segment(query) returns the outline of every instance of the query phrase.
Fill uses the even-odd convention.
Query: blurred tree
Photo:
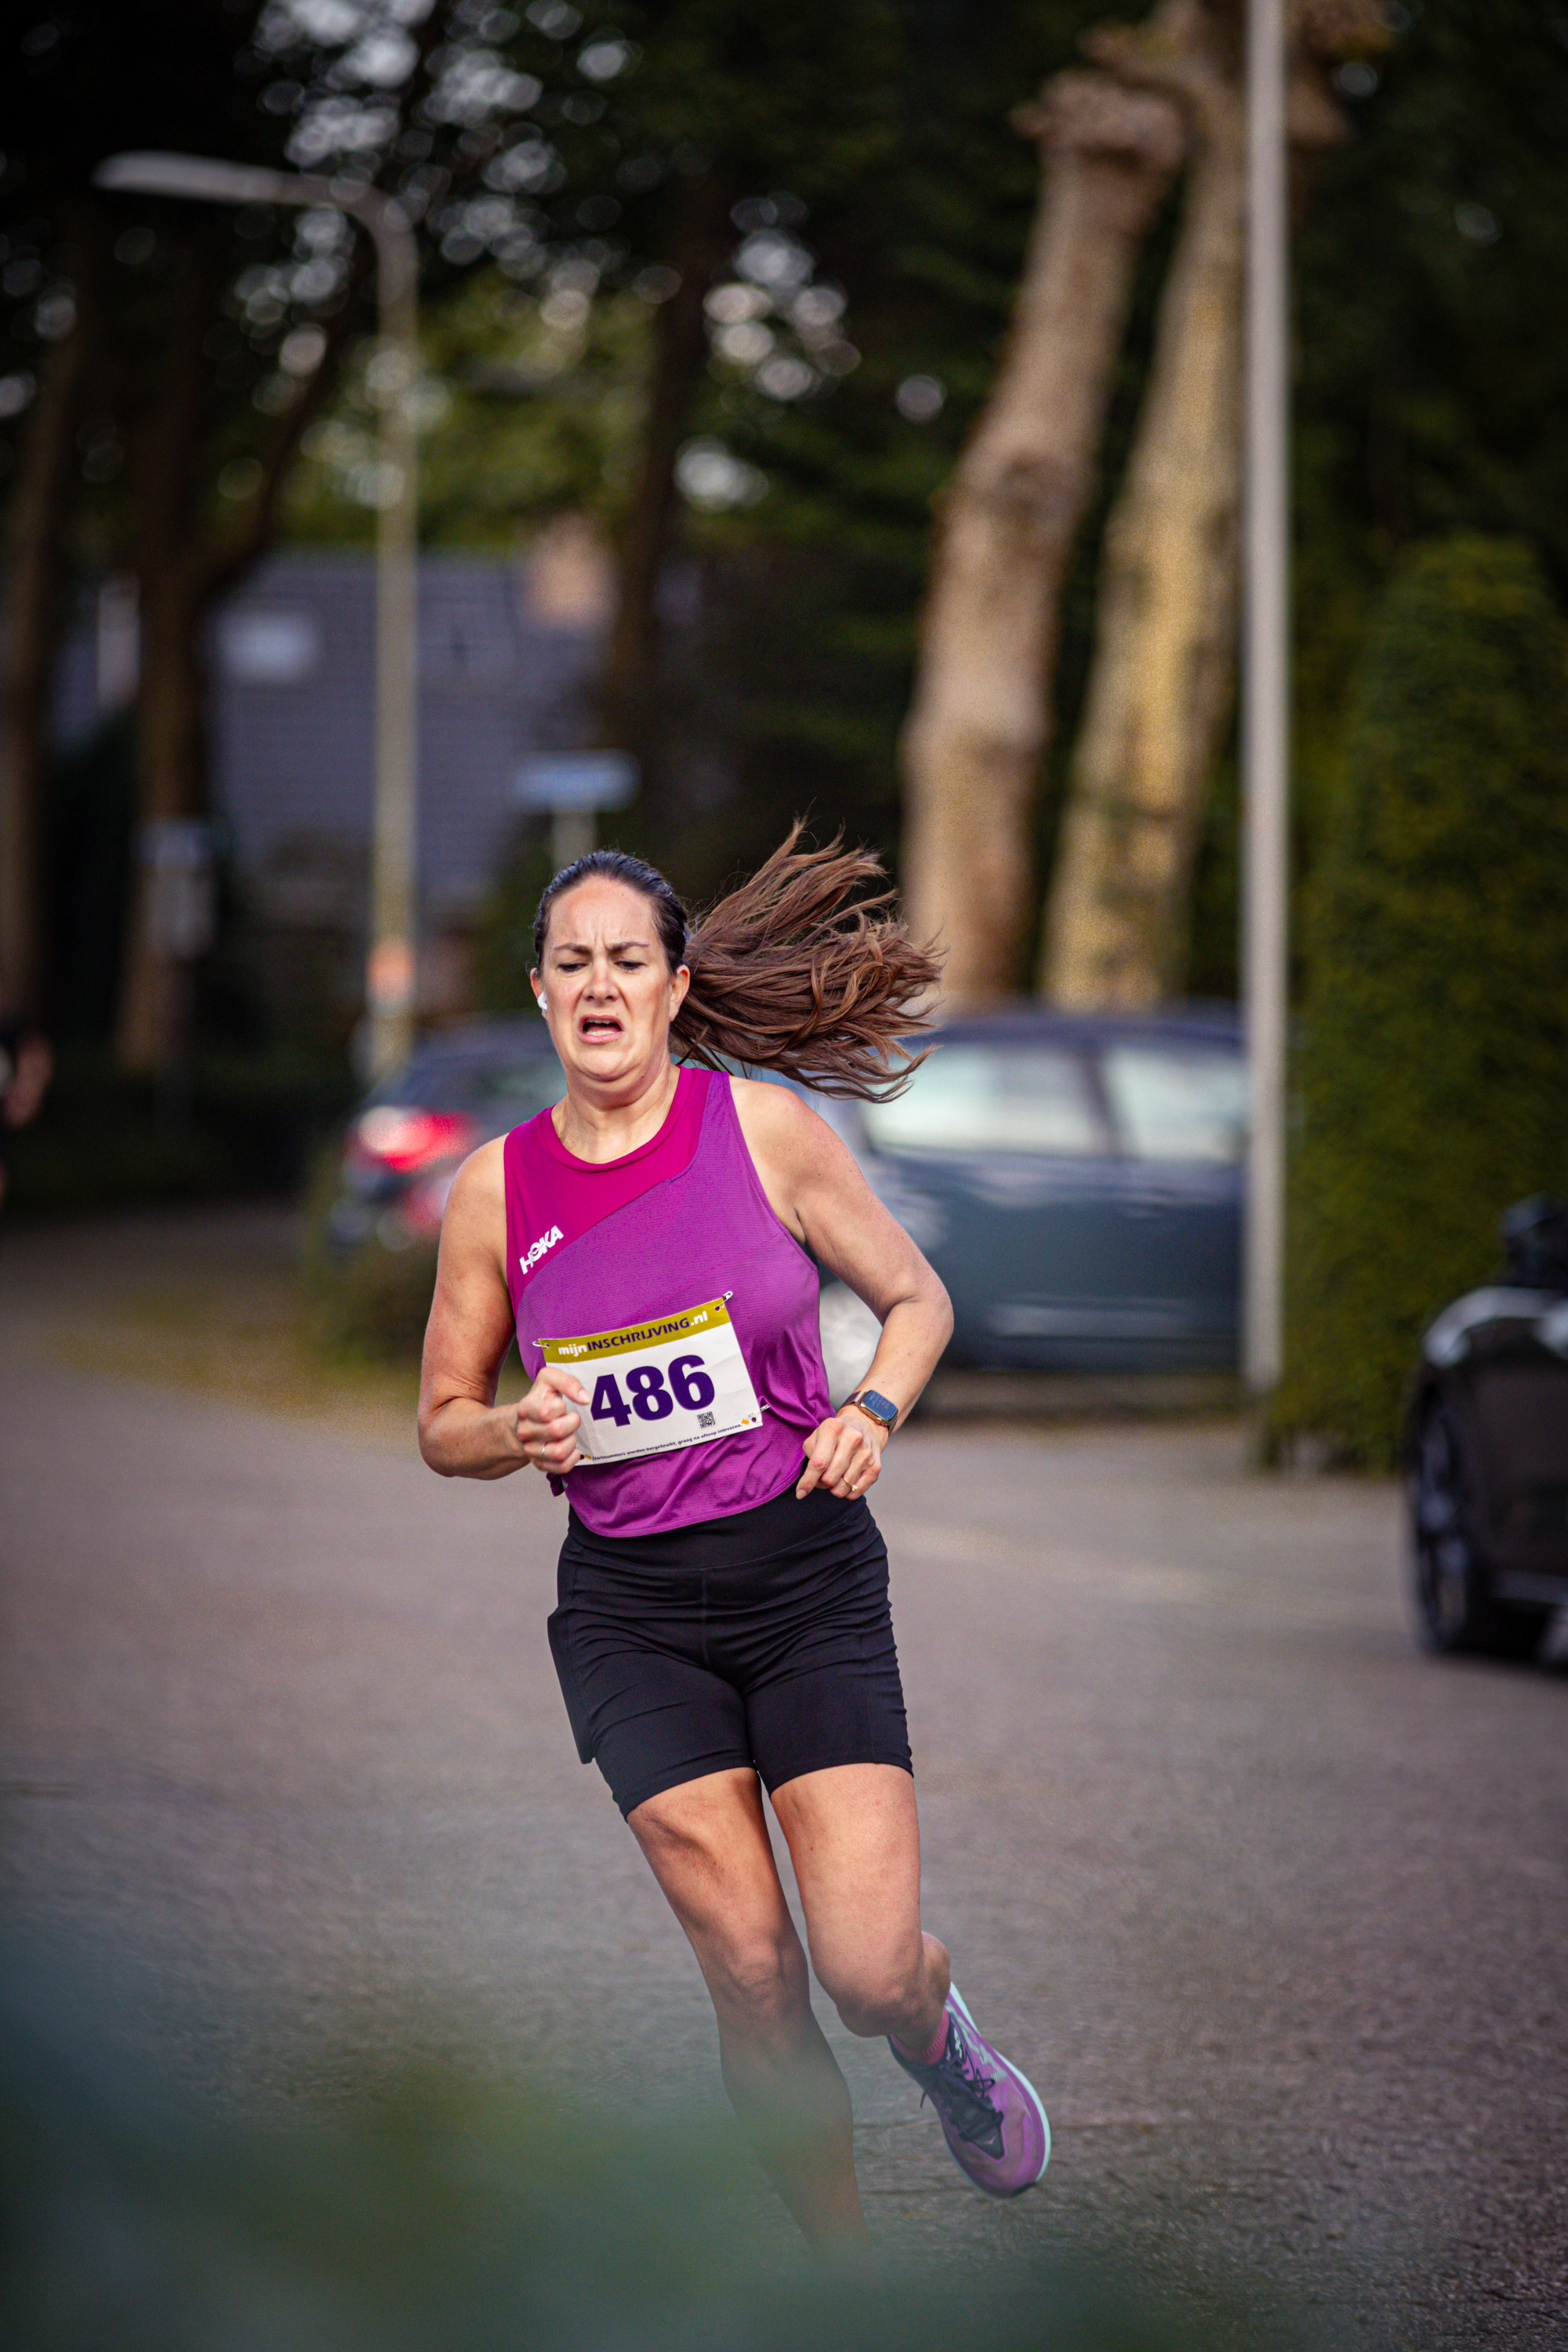
[[[904,736],[906,894],[916,929],[947,942],[946,992],[955,1003],[1005,993],[1014,986],[1032,919],[1029,814],[1047,738],[1060,599],[1076,533],[1089,499],[1141,245],[1186,146],[1184,117],[1163,95],[1130,91],[1108,75],[1064,71],[1014,121],[1039,140],[1044,180],[1009,336],[991,397],[941,503],[923,619],[917,690]]]
[[[1276,1434],[1321,1433],[1345,1457],[1381,1469],[1393,1465],[1400,1402],[1423,1321],[1493,1265],[1497,1217],[1513,1198],[1568,1181],[1568,642],[1535,557],[1519,543],[1464,536],[1417,550],[1400,572],[1372,635],[1350,717],[1329,826],[1309,906],[1306,995],[1298,1079],[1302,1117],[1291,1178],[1287,1371],[1273,1409]]]
[[[795,812],[814,807],[898,856],[898,792],[893,747],[906,702],[931,503],[984,397],[995,341],[1006,327],[1037,181],[1028,144],[1000,131],[1008,110],[1068,59],[1094,0],[973,14],[938,0],[903,0],[893,80],[874,97],[873,130],[886,124],[887,158],[805,202],[800,177],[753,186],[731,209],[733,245],[706,306],[707,354],[675,470],[679,503],[671,545],[694,557],[700,594],[674,596],[657,665],[665,756],[636,809],[616,821],[616,835],[654,855],[699,901],[767,853]],[[523,926],[532,908],[519,898],[496,919]],[[669,584],[681,591],[692,574],[678,567]]]
[[[78,558],[132,572],[139,590],[141,652],[137,741],[141,823],[198,814],[204,804],[202,625],[211,604],[269,543],[298,443],[367,320],[365,253],[336,210],[206,207],[90,194],[93,166],[119,148],[157,146],[391,185],[415,218],[427,221],[428,271],[438,291],[488,253],[532,253],[536,232],[480,174],[507,148],[508,129],[545,94],[543,80],[504,61],[492,40],[522,32],[511,12],[455,0],[412,11],[393,0],[239,0],[220,9],[185,0],[131,8],[63,0],[47,16],[16,27],[15,70],[5,77],[0,215],[8,258],[0,286],[23,345],[67,344],[59,364],[17,371],[0,383],[0,415],[20,415],[37,399],[11,499],[11,595],[42,580],[65,531],[63,448],[77,447]],[[34,752],[6,769],[5,834],[25,850],[14,897],[38,905],[41,772],[29,710],[42,703],[58,625],[58,598],[32,597],[33,627],[13,635],[7,683],[11,736]],[[119,1025],[121,1057],[132,1066],[167,1059],[176,1022],[172,965],[152,922],[153,895],[144,874],[133,892]],[[113,237],[114,268],[66,277],[68,223]],[[68,368],[73,317],[100,356],[91,371]],[[557,61],[560,45],[530,32]]]
[[[617,519],[618,591],[602,686],[605,729],[648,764],[658,761],[656,691],[658,590],[677,504],[677,467],[715,342],[756,352],[750,364],[781,383],[775,329],[760,322],[773,310],[784,324],[812,268],[789,233],[812,205],[855,201],[893,154],[890,107],[901,78],[898,22],[889,0],[799,0],[790,8],[760,8],[751,0],[670,0],[636,11],[589,11],[575,64],[593,91],[563,95],[552,113],[553,166],[562,175],[552,215],[557,226],[614,227],[616,243],[573,258],[612,284],[634,283],[654,311],[638,446]],[[797,358],[795,394],[819,380],[806,360]],[[530,12],[535,23],[564,13],[550,6]],[[734,293],[715,301],[727,270]],[[636,44],[618,28],[635,23]]]
[[[1561,592],[1568,591],[1568,307],[1561,299],[1568,199],[1568,19],[1552,0],[1446,0],[1443,7],[1392,6],[1399,37],[1384,58],[1342,69],[1335,86],[1355,118],[1356,137],[1327,164],[1298,247],[1295,468],[1298,771],[1308,863],[1331,803],[1345,692],[1388,572],[1409,541],[1464,528],[1522,535],[1536,546]]]
[[[0,684],[0,1002],[36,1015],[45,1009],[49,961],[47,814],[43,786],[50,758],[49,695],[63,601],[67,522],[76,482],[77,438],[95,359],[100,308],[96,294],[107,258],[101,220],[95,207],[79,200],[61,221],[61,253],[84,299],[68,302],[58,293],[44,341],[36,377],[22,371],[0,380],[16,407],[37,386],[21,439],[21,460],[7,514]]]
[[[791,811],[815,804],[827,823],[847,822],[898,861],[900,815],[895,747],[907,708],[932,503],[975,425],[1010,320],[1038,193],[1038,160],[1028,142],[1006,133],[1008,112],[1070,58],[1094,0],[1057,0],[1055,5],[975,14],[939,4],[900,6],[904,60],[894,100],[895,155],[853,199],[816,207],[793,234],[817,262],[799,289],[751,287],[772,299],[760,315],[778,341],[760,366],[739,358],[740,336],[715,331],[719,388],[698,416],[710,444],[749,467],[762,489],[697,482],[688,536],[703,547],[712,585],[687,666],[699,717],[711,730],[704,767],[722,743],[742,790],[706,815],[694,804],[681,814],[679,854],[703,862],[705,888],[767,845]],[[721,285],[713,299],[726,308],[747,289]],[[788,362],[799,357],[810,366],[803,383]]]
[[[1095,652],[1047,909],[1040,970],[1041,991],[1061,1003],[1147,1005],[1168,996],[1184,939],[1187,893],[1210,763],[1230,702],[1238,569],[1246,186],[1246,108],[1240,22],[1233,9],[1168,0],[1146,26],[1091,34],[1089,51],[1135,88],[1151,86],[1182,107],[1194,146],[1179,236],[1171,258],[1138,432],[1107,531],[1099,591]],[[1290,134],[1298,152],[1332,143],[1344,128],[1314,60],[1297,46],[1290,92]]]
[[[45,433],[81,266],[65,256],[66,189],[112,146],[156,144],[376,173],[421,215],[426,331],[425,532],[446,542],[501,546],[563,507],[592,509],[624,550],[650,475],[643,453],[652,359],[669,325],[676,203],[719,150],[698,132],[725,111],[749,34],[739,6],[535,0],[527,9],[441,0],[423,98],[408,97],[410,32],[381,0],[334,8],[143,5],[85,15],[78,0],[37,0],[1,95],[0,444],[13,550],[43,444],[77,507],[74,525],[30,526],[33,547],[97,571],[125,566],[143,496],[145,428],[175,308],[178,252],[198,216],[153,206],[116,214],[101,305],[78,290],[73,315],[105,330],[78,422]],[[897,853],[897,731],[907,706],[930,509],[978,420],[1016,293],[1038,182],[1029,146],[1004,133],[1008,110],[1069,60],[1104,0],[1029,0],[979,12],[948,0],[895,0],[847,24],[830,99],[841,138],[813,143],[804,46],[746,142],[674,453],[667,625],[654,657],[660,771],[626,826],[699,898],[767,850],[795,808],[811,805]],[[1405,537],[1458,523],[1530,531],[1568,582],[1568,314],[1555,299],[1568,152],[1557,133],[1568,84],[1556,0],[1446,0],[1442,10],[1388,12],[1405,28],[1386,59],[1352,61],[1334,80],[1360,135],[1328,164],[1299,246],[1298,632],[1300,828],[1310,858],[1348,673],[1382,581]],[[206,364],[195,503],[203,541],[234,541],[265,476],[275,412],[307,383],[321,405],[281,477],[291,532],[368,537],[377,489],[351,248],[322,216],[213,214],[223,276]],[[1138,416],[1170,209],[1142,254],[1098,467],[1065,572],[1035,845],[1044,873],[1088,668],[1100,550]],[[1229,782],[1204,835],[1186,971],[1207,989],[1232,984],[1236,811]],[[35,711],[65,593],[27,597]]]
[[[1385,13],[1396,38],[1382,56],[1352,58],[1332,77],[1356,135],[1322,163],[1295,249],[1294,663],[1293,837],[1298,906],[1331,821],[1347,694],[1391,569],[1411,539],[1466,528],[1527,536],[1563,593],[1568,589],[1568,307],[1560,300],[1563,220],[1568,218],[1568,19],[1548,0],[1447,0],[1440,9],[1393,3]],[[1199,855],[1184,984],[1200,994],[1235,994],[1239,814],[1234,743],[1217,757]]]
[[[421,375],[414,395],[420,433],[420,524],[426,543],[510,554],[557,514],[590,517],[603,535],[625,499],[637,456],[649,340],[648,306],[629,290],[600,294],[592,302],[542,315],[550,299],[517,285],[493,265],[478,265],[443,301],[430,305],[421,332]],[[377,408],[369,379],[369,345],[346,368],[331,411],[309,426],[285,496],[285,522],[289,538],[306,543],[370,543],[375,515],[363,495],[376,463]]]

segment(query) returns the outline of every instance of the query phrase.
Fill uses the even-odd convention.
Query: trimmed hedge
[[[1271,1414],[1277,1442],[1310,1432],[1336,1459],[1378,1469],[1394,1465],[1401,1403],[1424,1325],[1447,1300],[1496,1269],[1498,1216],[1514,1198],[1568,1181],[1568,640],[1533,554],[1520,543],[1464,536],[1417,550],[1389,590],[1352,701],[1334,803],[1305,923],[1306,997],[1296,1080],[1300,1118],[1289,1192],[1286,1372]]]
[[[336,1140],[318,1154],[303,1202],[301,1277],[314,1338],[328,1352],[363,1362],[419,1366],[435,1284],[437,1253],[436,1239],[407,1236],[405,1245],[390,1249],[369,1230],[355,1244],[334,1239],[330,1215],[341,1194],[342,1152]]]
[[[339,1121],[353,1099],[354,1082],[346,1064],[281,1046],[253,1053],[205,1053],[171,1080],[118,1073],[105,1052],[79,1048],[62,1050],[55,1079],[37,1120],[8,1139],[12,1179],[6,1211],[20,1217],[47,1217],[161,1201],[286,1195],[301,1185],[318,1139]]]

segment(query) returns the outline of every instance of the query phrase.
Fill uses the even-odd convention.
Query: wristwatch
[[[867,1389],[846,1401],[846,1407],[854,1406],[891,1433],[897,1422],[900,1409],[896,1403],[876,1391]]]

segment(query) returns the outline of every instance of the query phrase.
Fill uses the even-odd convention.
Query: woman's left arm
[[[871,1190],[853,1155],[822,1118],[789,1089],[765,1081],[731,1081],[742,1132],[770,1202],[788,1230],[871,1309],[882,1325],[881,1339],[862,1385],[896,1402],[901,1424],[928,1381],[952,1330],[952,1314],[945,1287],[910,1237]],[[803,1496],[820,1482],[837,1494],[864,1493],[877,1476],[888,1432],[861,1410],[848,1405],[822,1423],[805,1444],[806,1467],[796,1491]]]

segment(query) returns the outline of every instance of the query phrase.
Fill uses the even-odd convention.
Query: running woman
[[[533,987],[565,1076],[565,1099],[468,1159],[448,1198],[425,1354],[419,1426],[424,1459],[441,1474],[495,1479],[531,1465],[570,1502],[550,1640],[580,1758],[596,1761],[693,1948],[714,2003],[725,2086],[785,2202],[811,2242],[851,2247],[867,2236],[853,2163],[849,2094],[811,2007],[808,1970],[773,1861],[761,1798],[764,1787],[793,1857],[815,1974],[850,2033],[881,2037],[932,2104],[957,2164],[985,2194],[1009,2198],[1038,2180],[1049,2154],[1047,2119],[1030,2083],[979,2032],[951,1978],[948,1950],[921,1927],[917,1813],[883,1544],[867,1503],[888,1443],[929,1380],[952,1326],[944,1288],[826,1123],[787,1087],[728,1076],[721,1057],[867,1098],[898,1089],[938,969],[877,896],[847,905],[881,870],[864,854],[797,849],[798,827],[763,868],[689,931],[685,908],[662,875],[621,852],[593,852],[553,877],[536,916]],[[820,1353],[815,1258],[867,1301],[883,1328],[864,1387],[835,1412]],[[496,1377],[514,1331],[532,1384],[520,1404],[496,1406]]]

